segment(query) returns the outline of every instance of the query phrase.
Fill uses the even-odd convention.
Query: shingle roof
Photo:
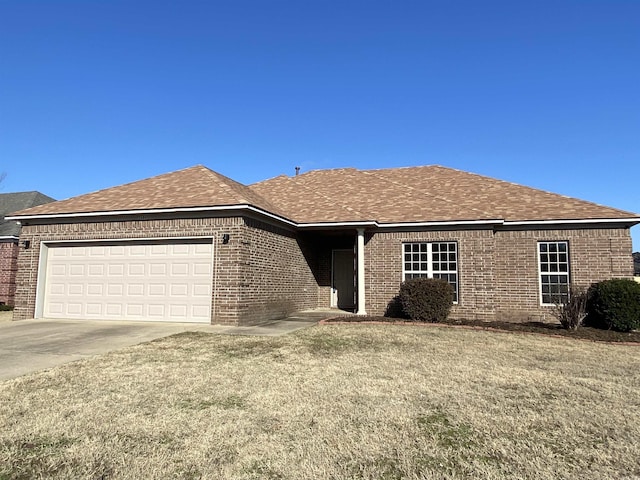
[[[440,166],[422,166],[373,170],[341,169],[310,171],[295,177],[288,177],[288,184],[280,177],[251,185],[252,189],[283,208],[289,218],[302,223],[337,221],[357,221],[374,220],[380,223],[387,223],[492,220],[499,219],[510,221],[598,219],[636,218],[636,214],[475,174]],[[304,204],[301,198],[303,193],[312,195],[310,204]],[[331,200],[316,204],[316,198]]]
[[[633,219],[636,214],[568,197],[441,166],[430,166],[368,170],[350,168],[312,171],[293,177],[283,175],[248,186],[238,183],[203,166],[195,167],[20,211],[20,215],[63,214],[242,205],[250,205],[300,223],[347,222],[370,222],[387,223],[469,221],[485,220],[526,221],[612,219]]]
[[[18,236],[20,232],[20,227],[18,223],[14,221],[5,221],[4,217],[14,212],[27,208],[55,201],[54,199],[36,191],[25,192],[7,193],[0,194],[0,237],[5,236]]]
[[[190,168],[106,189],[18,212],[19,215],[36,215],[145,210],[216,206],[251,205],[278,214],[280,209],[246,186],[203,166],[199,165]]]

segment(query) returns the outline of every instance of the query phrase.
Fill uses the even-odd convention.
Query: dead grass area
[[[640,477],[640,349],[634,346],[601,344],[527,335],[510,335],[481,331],[386,325],[324,325],[283,337],[244,337],[191,333],[179,335],[0,383],[0,479],[66,478],[88,479],[105,478],[346,479],[568,478],[585,479]]]
[[[13,317],[13,311],[0,311],[0,322],[12,321]]]
[[[640,343],[640,331],[620,332],[582,326],[575,330],[564,329],[559,323],[547,323],[534,321],[524,322],[494,321],[469,320],[464,319],[448,319],[444,322],[436,324],[432,323],[416,322],[417,325],[429,325],[433,326],[446,325],[472,327],[477,329],[496,330],[511,332],[532,333],[544,335],[557,336],[600,342],[627,343]],[[325,320],[324,323],[408,323],[408,319],[400,318],[369,316],[356,316],[352,315]]]

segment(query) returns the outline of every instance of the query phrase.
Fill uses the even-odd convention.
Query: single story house
[[[201,165],[187,169],[24,210],[11,217],[22,225],[14,318],[61,318],[177,321],[245,325],[302,309],[333,307],[373,316],[392,312],[401,281],[417,276],[438,277],[450,283],[456,294],[451,316],[478,319],[551,320],[550,307],[556,295],[566,294],[568,283],[584,285],[612,277],[633,278],[630,227],[640,222],[637,214],[441,166],[361,170],[351,168],[311,171],[291,177],[282,175],[247,187]]]
[[[18,249],[18,244],[20,232],[20,225],[15,221],[5,219],[5,216],[16,211],[55,201],[54,199],[34,190],[29,192],[4,193],[0,194],[0,304],[5,305],[14,305],[14,299],[16,287],[15,282],[17,269]]]

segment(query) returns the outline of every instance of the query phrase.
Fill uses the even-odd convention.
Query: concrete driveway
[[[0,380],[5,380],[65,363],[102,354],[125,347],[186,331],[199,331],[222,334],[241,335],[281,335],[316,324],[320,319],[332,316],[326,312],[311,312],[298,313],[285,319],[269,321],[252,327],[230,327],[209,325],[178,323],[94,321],[82,320],[29,320],[0,322]]]

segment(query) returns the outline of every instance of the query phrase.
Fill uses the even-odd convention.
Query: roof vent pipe
[[[300,171],[300,168],[302,167],[296,166],[295,169],[295,176],[298,176]]]

